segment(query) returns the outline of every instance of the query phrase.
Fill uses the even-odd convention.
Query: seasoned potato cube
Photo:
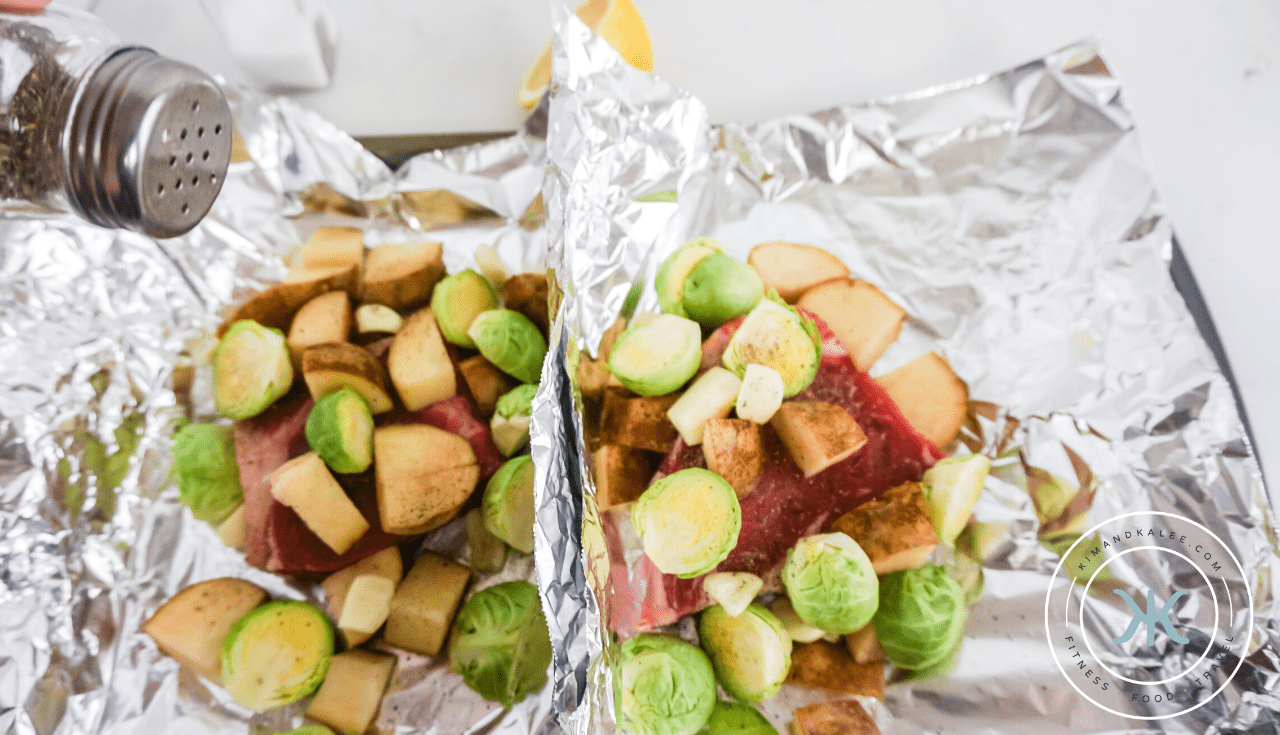
[[[344,342],[328,342],[307,348],[302,357],[302,369],[303,377],[314,400],[318,400],[344,386],[349,386],[364,397],[374,415],[390,411],[394,405],[387,389],[386,373],[383,367],[371,353],[360,347]]]
[[[266,327],[287,331],[297,311],[305,304],[317,296],[331,291],[342,290],[354,298],[359,292],[359,275],[357,265],[310,269],[297,267],[290,270],[286,281],[259,292],[230,312],[216,332],[220,339],[235,321],[250,319]]]
[[[599,510],[603,511],[611,507],[633,502],[638,499],[647,487],[654,471],[654,467],[647,453],[643,450],[613,445],[603,445],[594,453],[594,472]]]
[[[140,628],[155,641],[162,652],[215,683],[221,683],[221,653],[223,641],[233,624],[246,613],[262,604],[268,595],[259,585],[238,578],[217,578],[193,584],[180,591],[160,607]]]
[[[789,303],[795,303],[811,286],[836,278],[843,278],[849,276],[849,270],[839,259],[825,250],[814,246],[775,241],[756,245],[748,254],[748,263],[756,269],[762,279],[766,293],[771,288],[777,289],[780,296]]]
[[[300,261],[305,268],[318,268],[339,266],[362,265],[364,257],[363,233],[360,229],[348,227],[322,227],[314,232],[302,246],[300,252]]]
[[[703,436],[703,449],[708,469],[724,478],[733,488],[739,498],[743,498],[752,491],[763,473],[766,456],[761,425],[745,419],[714,418],[706,423]]]
[[[441,242],[418,242],[416,243],[384,244],[370,249],[365,259],[365,269],[363,283],[363,294],[366,302],[383,304],[395,309],[408,309],[428,301],[435,284],[445,276]]]
[[[942,356],[931,352],[876,379],[893,400],[909,423],[918,431],[939,447],[945,448],[956,436],[966,417],[968,397],[967,388]]]
[[[307,716],[329,725],[342,735],[360,735],[368,730],[378,711],[383,696],[395,669],[396,657],[359,650],[351,650],[331,657],[327,675],[306,711]]]
[[[546,335],[549,330],[548,297],[548,283],[545,274],[523,273],[507,279],[502,286],[505,308],[522,313]]]
[[[842,532],[852,538],[867,554],[877,575],[882,575],[923,565],[939,542],[919,483],[908,482],[886,491],[880,498],[861,505],[832,523],[831,530]]]
[[[671,447],[678,435],[676,428],[668,418],[667,412],[679,397],[678,393],[659,396],[630,396],[618,390],[609,390],[605,392],[601,416],[600,441],[605,444],[613,444],[665,453]]]
[[[856,663],[865,664],[883,661],[884,653],[876,636],[873,624],[869,624],[858,630],[845,636],[846,648]]]
[[[838,700],[797,708],[794,713],[793,728],[796,735],[882,735],[874,721],[859,702],[852,700]]]
[[[849,354],[858,370],[866,372],[898,337],[906,312],[891,300],[878,288],[864,281],[841,278],[817,285],[806,291],[797,304],[823,319]]]
[[[820,640],[810,643],[797,645],[792,651],[792,665],[788,680],[811,686],[884,700],[884,668],[880,662],[861,664],[857,663],[843,646]]]
[[[470,571],[467,567],[454,563],[427,551],[417,559],[393,596],[384,637],[387,644],[429,656],[435,656],[440,652],[470,577]]]
[[[866,444],[867,437],[851,415],[841,407],[821,401],[789,401],[783,403],[769,422],[805,477],[810,477],[853,454]]]
[[[326,612],[335,620],[340,620],[345,606],[347,594],[356,578],[371,575],[383,577],[392,583],[398,585],[403,575],[403,564],[398,547],[389,547],[330,575],[321,583],[327,598]],[[340,628],[347,641],[348,646],[357,646],[370,638],[372,634],[350,629]]]
[[[456,375],[441,333],[431,310],[423,308],[406,319],[393,339],[388,356],[388,368],[391,379],[405,407],[411,411],[417,411],[433,403],[455,395],[457,388]]]
[[[378,506],[383,529],[389,533],[411,535],[434,529],[451,519],[474,490],[480,472],[475,454],[468,442],[456,434],[425,424],[381,426],[374,431],[374,461]]]
[[[343,554],[370,529],[369,524],[335,479],[317,453],[309,452],[288,462],[272,473],[270,492],[277,501],[293,509],[311,531],[338,555]]]
[[[351,331],[352,314],[348,295],[342,291],[333,291],[319,296],[306,303],[297,313],[293,319],[288,333],[288,344],[295,368],[300,370],[303,351],[310,347],[328,342],[346,342]]]
[[[476,355],[460,362],[458,367],[479,410],[483,416],[491,416],[494,412],[498,399],[514,388],[518,383],[496,367],[481,355]]]

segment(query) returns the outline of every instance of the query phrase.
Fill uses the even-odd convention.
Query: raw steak
[[[900,483],[917,479],[945,454],[913,429],[880,386],[865,373],[858,372],[843,347],[821,320],[805,312],[817,324],[823,340],[823,359],[813,383],[794,398],[825,401],[846,408],[869,438],[867,444],[855,454],[806,480],[769,427],[765,429],[767,458],[765,471],[753,492],[741,500],[742,524],[737,546],[716,571],[748,571],[765,578],[767,589],[778,589],[778,576],[787,551],[803,536],[822,532],[832,520]],[[628,632],[660,626],[710,605],[699,578],[685,580],[659,572],[644,555],[628,570],[621,553],[624,547],[623,534],[631,533],[628,520],[607,513],[604,522],[611,558],[610,628]],[[678,438],[662,463],[654,480],[682,469],[706,466],[701,446],[690,447]],[[714,332],[704,345],[703,369],[719,364],[725,348],[743,320],[739,319]]]

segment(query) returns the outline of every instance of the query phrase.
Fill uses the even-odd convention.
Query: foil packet
[[[739,260],[756,244],[777,240],[821,246],[906,310],[902,334],[870,371],[877,376],[932,350],[943,354],[969,389],[968,417],[952,452],[988,454],[994,463],[974,511],[974,522],[993,531],[974,560],[975,597],[958,658],[947,675],[890,680],[884,701],[863,699],[884,733],[1275,732],[1280,730],[1280,559],[1273,493],[1269,495],[1231,390],[1170,275],[1175,237],[1117,81],[1093,41],[1083,41],[1013,69],[898,97],[758,122],[712,126],[700,101],[660,78],[636,71],[573,17],[566,19],[555,40],[548,126],[547,209],[552,268],[562,295],[544,379],[561,394],[536,406],[534,433],[540,528],[552,543],[538,546],[538,568],[557,649],[557,701],[568,733],[614,732],[619,639],[609,620],[621,589],[643,588],[638,539],[622,534],[621,549],[609,544],[595,489],[576,366],[593,355],[614,319],[659,309],[653,282],[658,264],[692,237],[714,236]],[[1105,568],[1113,581],[1178,601],[1172,621],[1192,639],[1184,644],[1148,622],[1154,639],[1125,641],[1125,628],[1140,612],[1113,594],[1063,580],[1078,562]],[[759,709],[784,733],[796,707],[842,696],[790,683]],[[1077,671],[1070,643],[1082,639],[1102,648],[1084,669]],[[1202,580],[1189,550],[1227,566]],[[689,618],[665,631],[694,639]]]
[[[222,310],[285,276],[284,257],[323,224],[361,227],[369,245],[425,239],[442,241],[449,271],[472,267],[477,245],[493,246],[510,274],[544,269],[546,247],[540,191],[544,174],[544,110],[513,136],[476,146],[419,155],[394,172],[347,135],[300,105],[245,90],[227,88],[236,128],[236,145],[224,188],[208,217],[184,238],[157,241],[129,232],[103,230],[70,216],[0,210],[0,420],[0,732],[12,735],[269,734],[302,725],[302,704],[255,715],[233,703],[223,691],[162,655],[139,627],[170,596],[194,582],[221,576],[242,577],[265,587],[272,596],[323,601],[320,585],[255,570],[180,504],[171,474],[170,435],[180,420],[215,420],[208,358]],[[433,659],[391,650],[400,660],[373,730],[382,734],[533,733],[554,731],[550,685],[508,710],[480,698],[450,671],[444,656]],[[463,562],[467,560],[466,528],[460,519],[428,535],[423,548]],[[499,574],[479,577],[472,591],[509,579],[535,580],[532,557],[519,557]]]

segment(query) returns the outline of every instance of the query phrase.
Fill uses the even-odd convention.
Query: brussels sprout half
[[[954,546],[956,539],[969,521],[991,466],[990,460],[984,455],[977,454],[964,457],[949,457],[941,460],[923,474],[921,481],[923,494],[928,504],[931,519],[939,539],[948,546]]]
[[[359,473],[367,469],[373,461],[373,436],[374,424],[369,404],[361,394],[349,386],[344,386],[337,391],[326,396],[315,403],[308,417],[305,427],[305,434],[309,445],[332,471],[340,473]]]
[[[436,284],[433,290],[430,307],[442,334],[450,342],[461,347],[475,348],[476,344],[467,331],[477,315],[499,307],[498,295],[488,279],[474,270],[467,269],[446,277]]]
[[[944,568],[933,564],[927,564],[919,568],[904,570],[887,575],[880,584],[880,603],[873,620],[876,634],[888,660],[899,667],[916,670],[930,667],[944,661],[960,643],[966,618],[965,594],[959,583],[949,577]]]
[[[753,267],[720,253],[714,253],[702,259],[689,273],[683,285],[682,304],[687,316],[709,330],[713,330],[732,320],[749,312],[763,297],[763,284],[759,275]]]
[[[621,647],[621,673],[614,676],[615,698],[620,730],[641,735],[694,735],[706,725],[712,713],[716,699],[716,681],[711,662],[700,648],[672,636],[649,633],[643,633],[625,641]]]
[[[782,580],[795,611],[806,624],[832,634],[846,634],[856,631],[871,621],[878,604],[879,583],[869,558],[859,545],[843,532],[803,537],[788,553],[782,572]]]
[[[666,395],[678,389],[694,376],[701,362],[701,331],[697,323],[679,316],[661,314],[646,322],[629,327],[615,343],[609,357],[608,368],[624,386],[640,395],[651,396]]]
[[[267,603],[247,613],[232,626],[224,639],[222,651],[222,684],[236,702],[253,711],[260,712],[296,701],[312,694],[324,680],[334,648],[334,631],[328,616],[314,604],[293,600],[280,600]]]
[[[480,591],[465,602],[454,620],[449,658],[451,670],[461,675],[465,683],[484,698],[510,707],[543,687],[552,656],[552,646],[540,603],[536,586],[526,581],[512,581],[498,584]]]
[[[280,330],[265,327],[252,320],[236,321],[225,333],[212,355],[215,407],[219,414],[232,419],[246,419],[255,416],[285,394],[292,385],[294,373],[289,350],[284,334]]]
[[[717,701],[707,725],[703,732],[707,735],[779,735],[775,727],[752,705],[733,702]]]
[[[482,504],[485,527],[493,534],[504,541],[513,548],[526,554],[533,553],[534,493],[534,466],[530,455],[522,455],[505,462],[488,482],[484,492]]]
[[[513,389],[498,399],[491,422],[491,431],[495,444],[504,456],[509,456],[523,447],[528,442],[533,400],[538,385],[524,384]]]
[[[521,313],[506,309],[492,309],[476,316],[466,332],[482,355],[501,370],[524,383],[537,383],[547,350],[547,344],[542,334],[534,324]]]
[[[677,248],[659,267],[655,280],[655,287],[661,308],[664,312],[682,317],[687,317],[683,304],[684,288],[687,277],[702,260],[710,255],[723,252],[723,247],[715,238],[703,237],[691,240]]]
[[[725,559],[736,545],[741,525],[741,508],[734,489],[720,476],[702,468],[687,468],[662,478],[649,487],[631,509],[631,521],[642,540],[645,553],[661,572],[685,578],[696,577],[711,571]]]
[[[310,724],[301,726],[282,735],[335,735],[333,730],[325,726],[316,724]]]
[[[751,311],[731,338],[723,357],[723,365],[740,377],[744,376],[747,365],[754,363],[772,368],[782,376],[784,385],[784,397],[793,397],[812,383],[822,358],[821,338],[815,324],[795,309],[778,300],[775,292],[770,292],[769,297],[761,300]]]
[[[243,502],[232,427],[214,424],[188,424],[174,435],[172,452],[180,496],[180,502],[190,508],[194,517],[216,526],[233,513]]]
[[[792,641],[786,630],[776,616],[763,606],[753,603],[740,615],[731,617],[722,605],[713,605],[702,613],[699,626],[699,634],[702,645],[712,660],[718,681],[731,696],[743,701],[760,702],[778,692],[790,669]]]

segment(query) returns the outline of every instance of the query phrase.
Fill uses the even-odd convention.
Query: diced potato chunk
[[[783,378],[778,371],[768,366],[753,363],[746,366],[743,377],[743,381],[736,400],[735,409],[738,417],[762,424],[767,423],[780,406],[784,398],[785,388]]]
[[[337,554],[343,554],[370,529],[369,524],[335,479],[317,453],[310,452],[286,463],[271,475],[271,494],[279,502],[293,509],[313,533]]]
[[[857,700],[836,700],[802,707],[795,710],[793,723],[794,735],[882,735],[880,731],[871,717]]]
[[[394,405],[387,391],[385,372],[381,364],[367,350],[345,342],[329,342],[307,348],[302,357],[302,369],[303,377],[314,400],[318,400],[344,386],[349,386],[361,394],[368,402],[374,415],[392,410]]]
[[[726,417],[733,408],[742,382],[735,374],[721,367],[713,367],[697,377],[686,391],[669,409],[667,415],[686,443],[691,446],[701,444],[706,423],[709,419]]]
[[[844,646],[820,640],[797,646],[792,651],[792,666],[788,679],[802,684],[884,700],[884,667],[880,662],[862,664],[855,662]]]
[[[383,426],[374,430],[375,473],[379,511],[383,529],[390,533],[410,535],[434,529],[452,518],[474,489],[479,477],[477,459],[469,443],[458,435],[424,424]]]
[[[259,585],[238,578],[217,578],[193,584],[180,591],[160,607],[140,628],[156,642],[161,651],[211,681],[221,684],[221,653],[223,640],[234,623],[242,616],[263,603],[268,595]]]
[[[511,277],[502,286],[505,308],[522,313],[546,336],[549,329],[548,296],[548,283],[545,274],[524,273]]]
[[[724,478],[733,488],[739,498],[743,498],[754,489],[764,470],[766,457],[762,427],[755,422],[743,419],[717,418],[706,422],[702,445],[708,469]]]
[[[877,499],[863,504],[833,522],[831,530],[845,533],[856,542],[867,554],[877,575],[882,576],[893,572],[922,566],[939,542],[920,485],[915,482],[908,482],[887,491]]]
[[[384,637],[387,644],[425,655],[434,656],[440,652],[470,577],[470,570],[466,567],[449,561],[428,551],[418,558],[393,597]]]
[[[600,512],[616,506],[636,501],[648,486],[654,471],[654,466],[646,452],[642,450],[614,445],[603,445],[595,452],[593,469],[596,488],[596,495]]]
[[[403,323],[402,317],[394,310],[389,307],[379,304],[363,304],[355,310],[356,329],[361,334],[394,334],[400,329]]]
[[[424,308],[410,316],[395,335],[388,357],[388,367],[391,379],[406,408],[411,411],[416,411],[440,400],[453,396],[457,389],[456,375],[441,333],[430,308]]]
[[[224,544],[231,548],[243,550],[247,537],[247,527],[244,512],[244,507],[242,503],[236,510],[218,525],[217,532]]]
[[[703,589],[709,597],[724,608],[731,617],[736,617],[743,613],[763,587],[763,580],[757,575],[746,572],[712,572],[703,578]]]
[[[968,397],[967,388],[945,360],[936,353],[929,353],[876,379],[897,405],[902,414],[914,428],[939,447],[945,448],[956,436],[966,417]]]
[[[748,263],[756,269],[762,279],[766,292],[771,288],[777,289],[780,296],[789,303],[794,303],[812,286],[834,278],[846,278],[850,271],[837,257],[819,247],[776,241],[756,245],[748,255]]]
[[[330,617],[336,620],[340,619],[345,606],[346,597],[355,579],[361,576],[376,575],[384,578],[397,586],[403,577],[403,564],[398,547],[389,547],[332,574],[321,583],[327,598],[326,608]],[[340,628],[350,647],[359,645],[371,637],[371,633]]]
[[[370,249],[366,256],[363,289],[365,301],[383,304],[395,309],[407,309],[426,302],[430,297],[433,287],[445,274],[441,242],[419,242],[415,243],[384,244]]]
[[[867,371],[892,343],[898,338],[906,312],[886,296],[880,289],[865,281],[853,279],[836,279],[813,287],[800,298],[798,305],[818,316],[826,323],[849,354],[858,370]]]
[[[771,420],[771,424],[790,455],[806,477],[811,477],[834,464],[850,456],[866,444],[867,438],[852,416],[842,407],[820,401],[789,401],[782,404]]]
[[[352,650],[332,656],[326,677],[306,711],[307,716],[330,726],[342,735],[361,735],[367,731],[376,716],[384,694],[395,669],[396,657],[359,650]]]
[[[307,268],[318,268],[339,266],[362,265],[364,257],[363,233],[360,229],[347,227],[322,227],[314,232],[303,245],[300,252],[300,262]]]
[[[460,362],[458,366],[466,384],[481,414],[487,417],[493,414],[499,398],[515,387],[518,383],[495,366],[481,355],[476,355]]]
[[[353,581],[348,593],[338,624],[339,629],[357,631],[361,633],[372,634],[379,629],[389,613],[389,605],[395,589],[395,584],[384,577],[370,574],[356,577]]]
[[[605,444],[613,444],[666,453],[679,435],[676,429],[666,414],[680,397],[674,394],[659,396],[631,396],[618,390],[609,390],[605,392],[601,416],[600,441]]]
[[[873,625],[869,623],[861,629],[845,636],[846,648],[856,663],[865,664],[883,661],[884,653],[876,636]]]
[[[285,282],[268,288],[257,293],[244,303],[232,310],[217,330],[217,337],[221,338],[233,323],[243,319],[250,319],[266,327],[287,331],[296,312],[305,304],[317,296],[331,291],[342,290],[350,296],[358,294],[359,280],[358,266],[351,265],[313,269],[297,267],[291,269]]]
[[[346,342],[350,333],[352,321],[351,317],[350,300],[344,291],[334,291],[316,297],[303,306],[295,316],[289,330],[287,342],[296,368],[301,368],[302,354],[307,348],[328,342]]]

